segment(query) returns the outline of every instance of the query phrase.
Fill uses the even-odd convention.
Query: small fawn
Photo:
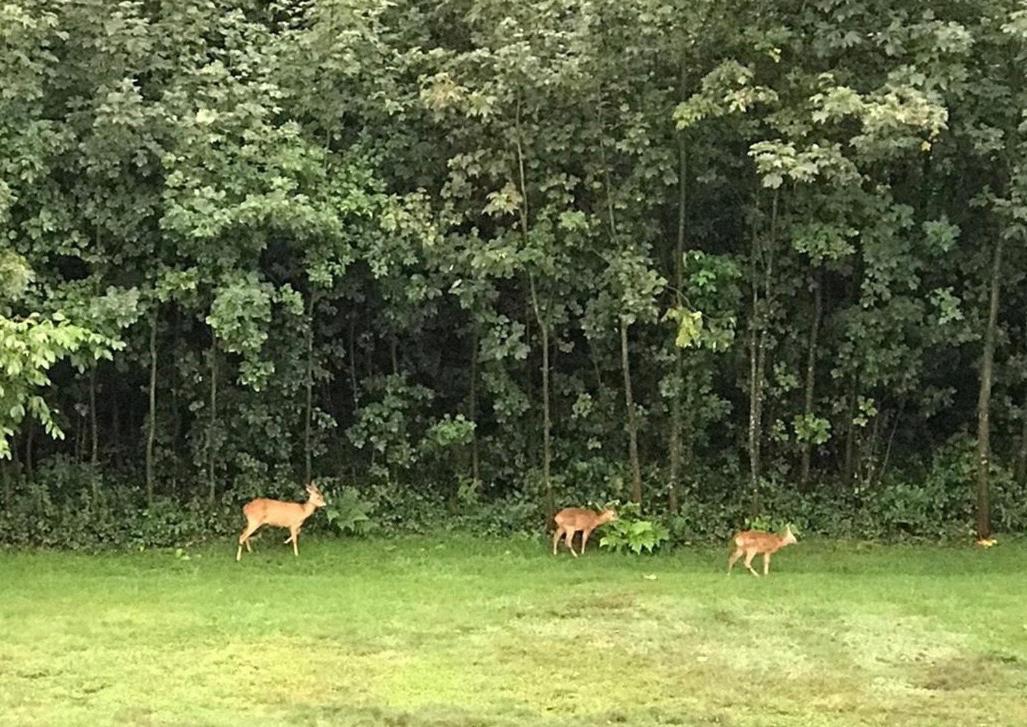
[[[578,558],[578,553],[573,550],[573,538],[576,532],[582,531],[581,553],[583,553],[591,532],[599,526],[617,520],[617,514],[615,510],[609,508],[597,513],[591,510],[576,508],[566,508],[555,514],[556,531],[553,538],[553,554],[556,556],[559,540],[564,535],[566,544],[574,556]]]
[[[239,538],[239,545],[237,553],[237,561],[241,560],[243,544],[247,551],[251,553],[250,538],[257,529],[264,525],[288,528],[291,534],[284,544],[292,543],[294,547],[294,556],[298,556],[298,536],[303,523],[317,508],[325,506],[325,499],[313,482],[305,486],[309,497],[305,503],[287,502],[263,498],[253,499],[243,507],[243,513],[248,523]]]
[[[736,561],[744,554],[745,558],[744,564],[753,575],[758,577],[758,573],[752,568],[751,563],[756,554],[763,554],[763,566],[764,576],[768,575],[770,558],[775,552],[788,545],[797,543],[797,539],[788,526],[783,535],[751,530],[737,533],[733,539],[735,548],[729,559],[728,570],[729,576]]]

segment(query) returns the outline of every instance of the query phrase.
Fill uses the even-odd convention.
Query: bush
[[[605,547],[619,552],[627,550],[639,555],[642,551],[652,552],[669,539],[669,531],[664,524],[641,518],[639,507],[633,503],[618,508],[618,519],[605,525],[605,533],[600,541],[600,547]]]
[[[766,479],[761,486],[761,518],[748,519],[748,492],[734,473],[708,471],[681,492],[679,513],[662,511],[658,471],[650,473],[646,518],[632,504],[621,508],[619,520],[604,527],[600,546],[619,551],[651,552],[669,543],[725,542],[740,527],[781,530],[786,523],[805,535],[882,540],[966,538],[973,530],[976,459],[973,439],[961,436],[940,447],[922,472],[898,471],[874,487],[859,489],[824,482],[803,493],[786,480]],[[112,547],[179,547],[206,540],[235,537],[243,527],[242,505],[256,495],[294,500],[303,496],[298,483],[253,471],[244,472],[213,507],[205,498],[182,500],[163,495],[147,506],[139,480],[58,456],[39,463],[32,481],[7,474],[11,496],[0,511],[0,545],[85,549]],[[325,513],[310,518],[304,529],[338,536],[463,531],[487,538],[520,534],[538,536],[545,528],[545,500],[539,474],[529,469],[519,489],[497,489],[465,478],[454,483],[376,484],[356,486],[334,478],[316,478],[329,501]],[[552,478],[557,505],[607,501],[626,493],[623,464],[589,456]],[[993,463],[991,481],[993,524],[999,533],[1027,530],[1027,493],[1006,468]]]

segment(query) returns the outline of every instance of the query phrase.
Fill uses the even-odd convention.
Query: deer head
[[[312,482],[306,486],[306,490],[309,496],[309,502],[313,504],[316,507],[323,507],[327,504],[323,495],[314,483]]]
[[[782,542],[783,545],[793,544],[797,543],[797,539],[791,530],[790,525],[786,527]]]

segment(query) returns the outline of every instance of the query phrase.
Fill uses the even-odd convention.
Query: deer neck
[[[315,511],[317,506],[313,502],[309,499],[302,504],[303,516],[304,520],[310,517],[311,514]]]

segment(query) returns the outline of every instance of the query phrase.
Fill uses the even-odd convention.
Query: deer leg
[[[764,576],[767,576],[769,571],[770,554],[768,553],[763,554]]]
[[[248,522],[246,527],[239,538],[239,545],[237,553],[237,561],[241,560],[242,548],[245,543],[248,553],[250,550],[249,539],[252,534],[260,527],[260,523],[255,524]]]
[[[567,545],[571,552],[574,557],[578,557],[578,553],[574,551],[573,544],[573,537],[576,531],[572,530],[567,530],[565,540]]]
[[[744,551],[740,548],[736,548],[729,558],[728,571],[729,576],[731,572],[733,567],[736,562],[742,555]]]
[[[552,545],[553,545],[553,556],[557,555],[558,545],[559,541],[563,535],[563,530],[558,526],[554,533]]]
[[[591,532],[590,528],[582,531],[582,540],[580,549],[582,554],[584,553],[586,544]]]
[[[755,552],[750,552],[746,554],[745,565],[748,569],[755,577],[759,577],[759,574],[752,568],[751,563],[756,554]]]
[[[298,539],[299,529],[297,528],[291,531],[290,541],[292,541],[294,552],[294,556],[298,558]]]

